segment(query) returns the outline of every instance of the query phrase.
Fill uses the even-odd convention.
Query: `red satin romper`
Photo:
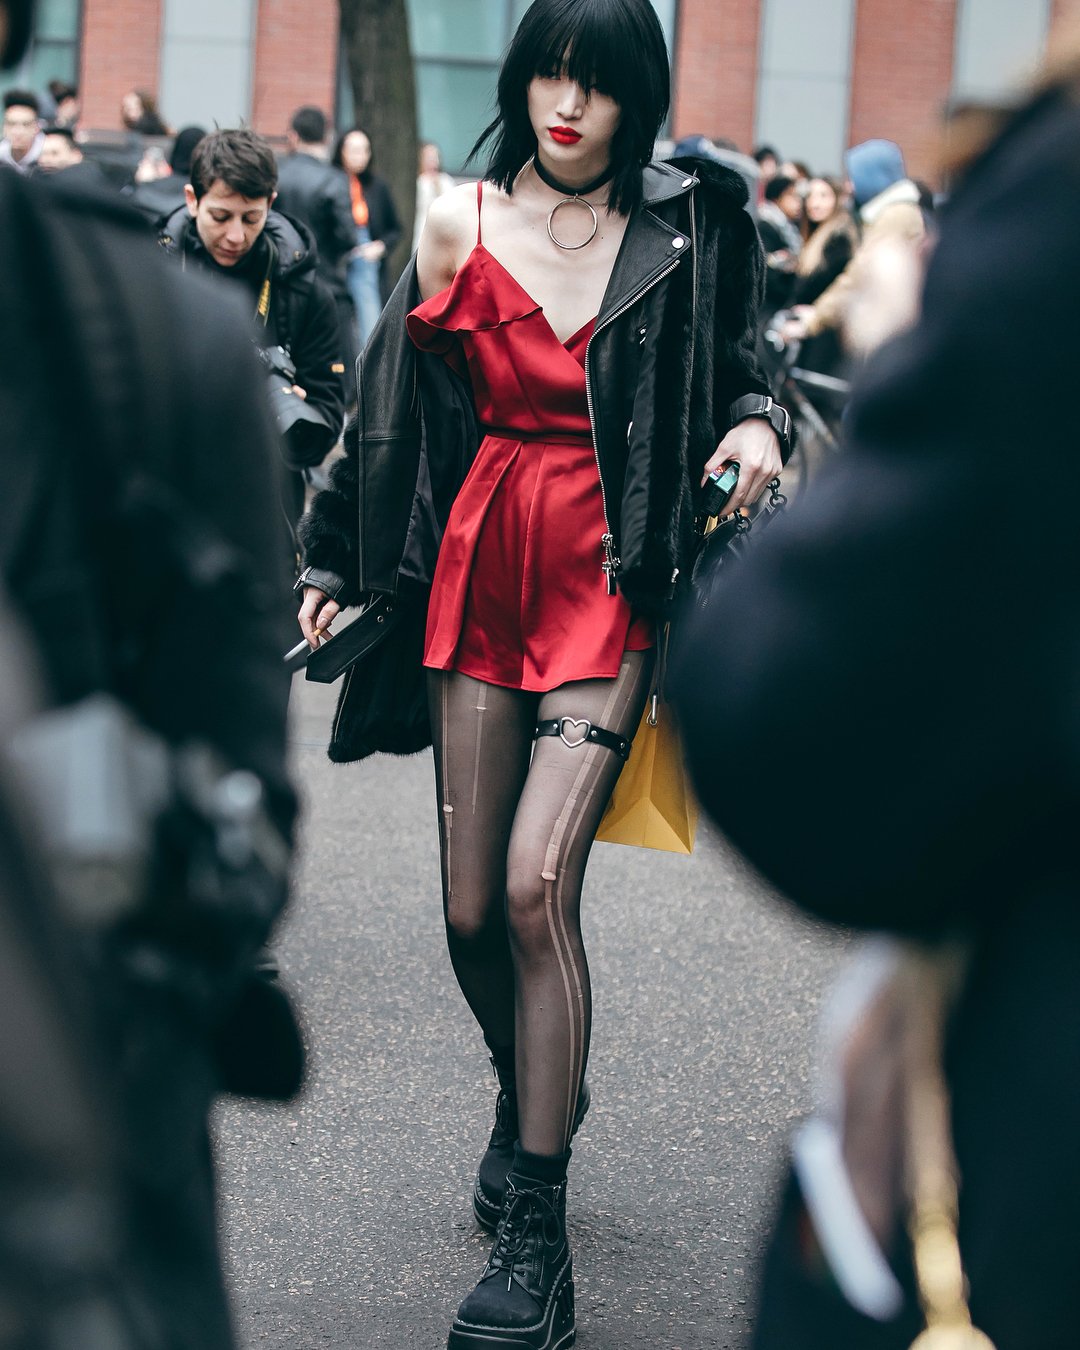
[[[651,623],[635,618],[622,595],[609,596],[602,566],[605,523],[599,472],[592,441],[584,371],[585,351],[595,320],[561,344],[541,309],[484,245],[478,221],[477,243],[448,289],[422,304],[406,317],[408,334],[419,349],[442,355],[451,367],[470,380],[484,437],[473,464],[454,502],[439,553],[428,612],[424,664],[438,670],[455,670],[490,684],[543,693],[570,681],[618,676],[623,651],[649,649],[655,640]]]

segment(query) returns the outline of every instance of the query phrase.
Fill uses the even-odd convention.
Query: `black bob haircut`
[[[249,199],[272,197],[277,188],[278,174],[277,162],[269,142],[248,128],[215,130],[204,136],[195,146],[191,154],[189,180],[197,199],[201,200],[215,181],[221,180],[233,191]]]
[[[468,157],[471,161],[491,141],[486,177],[509,193],[520,171],[536,153],[537,143],[528,115],[527,92],[532,78],[565,75],[587,91],[593,89],[614,99],[621,109],[621,120],[612,144],[613,180],[610,203],[624,215],[642,200],[641,170],[649,161],[670,105],[670,70],[664,32],[650,0],[535,0],[522,19],[503,62],[497,89],[498,115],[482,134]]]

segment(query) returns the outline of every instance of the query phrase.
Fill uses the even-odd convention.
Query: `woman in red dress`
[[[372,589],[384,537],[401,535],[383,589],[394,591],[424,519],[438,515],[433,464],[445,421],[424,403],[434,379],[468,391],[482,438],[440,527],[428,609],[425,649],[438,793],[446,925],[454,973],[487,1041],[500,1082],[496,1122],[474,1186],[475,1216],[497,1234],[488,1267],[453,1322],[450,1349],[568,1347],[575,1335],[571,1257],[564,1222],[570,1140],[588,1105],[585,1074],[590,1028],[590,983],[579,920],[582,879],[593,839],[637,727],[653,679],[655,627],[685,570],[695,493],[710,469],[735,458],[743,469],[734,506],[753,499],[781,467],[780,447],[752,350],[762,261],[741,185],[729,171],[649,163],[668,106],[669,80],[665,38],[649,0],[537,0],[522,20],[499,79],[499,116],[479,143],[493,143],[485,182],[456,189],[433,202],[413,269],[403,278],[362,361],[360,427],[305,527],[307,573],[301,626],[316,647],[340,607]],[[400,475],[417,484],[414,506],[392,530],[371,495]],[[342,538],[342,525],[359,508],[360,538]]]

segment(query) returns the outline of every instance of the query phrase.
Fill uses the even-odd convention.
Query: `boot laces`
[[[534,1292],[523,1277],[534,1254],[535,1241],[529,1240],[540,1235],[546,1245],[553,1246],[558,1242],[562,1229],[558,1206],[562,1187],[558,1186],[539,1189],[520,1189],[508,1178],[503,1213],[497,1230],[495,1242],[484,1278],[505,1272],[508,1290],[515,1279],[530,1293]]]

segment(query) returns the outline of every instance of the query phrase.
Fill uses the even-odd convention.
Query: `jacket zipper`
[[[630,297],[593,332],[586,349],[585,365],[587,402],[595,457],[601,489],[605,531],[602,537],[603,559],[601,569],[604,574],[608,596],[614,596],[617,590],[616,575],[621,565],[621,560],[616,553],[614,536],[611,530],[606,491],[600,461],[597,432],[589,371],[589,357],[592,344],[599,332],[611,325],[646,294],[674,271],[683,259],[681,255],[659,274]]]

